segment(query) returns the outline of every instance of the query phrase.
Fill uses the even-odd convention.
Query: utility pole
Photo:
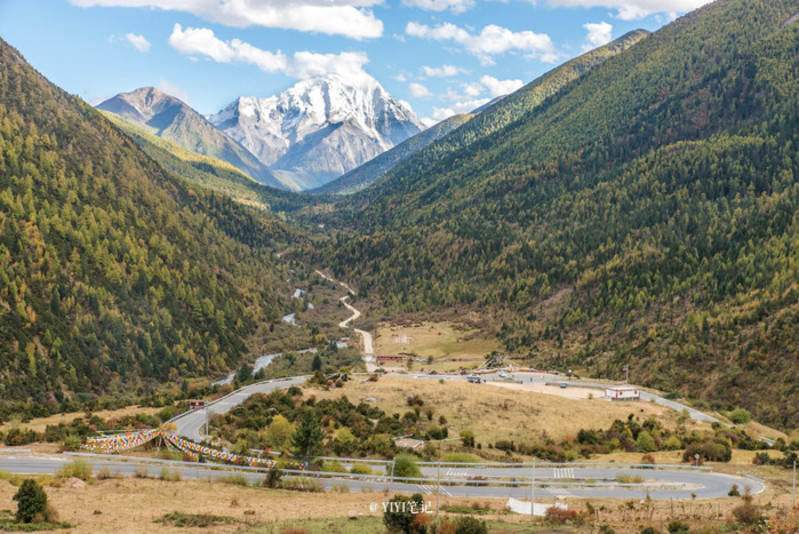
[[[388,487],[386,500],[389,501],[391,496],[391,488],[394,474],[395,460],[396,459],[392,459],[391,469]]]
[[[441,492],[441,487],[440,470],[441,466],[440,457],[439,457],[437,465],[437,483],[436,500],[436,504],[435,515],[437,518],[439,511],[439,500]]]
[[[629,364],[625,364],[623,367],[623,369],[625,372],[625,383],[629,383]]]
[[[205,436],[208,437],[209,433],[209,405],[207,401],[205,403]]]
[[[796,509],[796,459],[794,459],[793,462],[793,476],[792,485],[793,505],[793,509]]]
[[[532,462],[532,469],[531,492],[531,517],[534,517],[535,492],[536,470],[536,459],[533,455]]]

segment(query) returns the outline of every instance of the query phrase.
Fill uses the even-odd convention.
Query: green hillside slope
[[[110,112],[102,112],[107,118],[131,137],[142,150],[162,167],[176,175],[202,187],[228,196],[240,203],[276,213],[284,211],[292,212],[314,202],[308,196],[266,186],[258,182],[227,162],[190,151],[171,141],[155,136],[144,129]]]
[[[247,340],[258,324],[274,320],[282,315],[287,274],[273,264],[271,249],[282,246],[295,236],[279,222],[257,217],[225,196],[207,193],[169,175],[96,110],[55,87],[33,70],[15,50],[0,40],[0,414],[50,411],[104,393],[136,396],[157,383],[230,369],[248,354]]]
[[[597,67],[504,128],[423,166],[402,164],[376,186],[354,196],[340,221],[347,221],[360,233],[343,236],[317,257],[342,275],[357,272],[363,292],[383,297],[386,310],[412,312],[429,308],[495,310],[490,324],[512,352],[531,355],[531,362],[573,366],[618,379],[623,364],[632,364],[631,380],[709,400],[719,407],[744,405],[764,420],[788,427],[799,425],[799,415],[789,407],[798,400],[799,368],[795,348],[799,342],[799,218],[799,165],[795,150],[799,135],[799,86],[796,51],[799,44],[799,24],[782,25],[797,9],[790,0],[718,0],[673,23]]]
[[[638,30],[628,33],[608,44],[588,52],[561,65],[518,90],[483,110],[466,124],[420,151],[401,165],[396,166],[385,180],[404,181],[407,176],[417,174],[425,175],[431,170],[431,166],[440,164],[447,165],[448,157],[459,150],[500,130],[532,113],[549,98],[556,94],[578,78],[615,55],[637,44],[650,34],[644,30]],[[371,190],[364,193],[362,197],[369,198],[382,195],[382,190]]]

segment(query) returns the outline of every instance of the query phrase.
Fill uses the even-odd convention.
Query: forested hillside
[[[316,258],[343,276],[356,272],[363,293],[382,296],[387,311],[413,313],[427,308],[494,311],[499,318],[493,326],[511,352],[530,355],[533,362],[575,366],[600,375],[620,378],[622,364],[630,363],[632,380],[712,401],[716,406],[742,405],[764,420],[788,427],[799,425],[799,415],[791,408],[799,398],[799,302],[799,217],[799,165],[795,148],[799,139],[799,88],[797,55],[799,24],[782,24],[797,11],[794,0],[718,0],[669,25],[625,51],[605,61],[504,128],[421,165],[419,155],[398,167],[377,185],[341,204],[349,211],[336,220],[356,230],[342,233]]]
[[[307,196],[266,186],[258,182],[227,162],[190,151],[170,141],[151,134],[142,128],[110,112],[104,112],[105,116],[131,138],[149,156],[163,168],[175,175],[201,187],[224,194],[240,203],[278,214],[285,211],[292,212],[312,203],[313,199]]]
[[[235,367],[248,352],[247,340],[257,324],[274,320],[282,314],[286,274],[273,264],[271,249],[284,246],[295,235],[281,223],[255,215],[228,198],[194,188],[167,173],[97,111],[47,82],[12,48],[0,40],[0,413],[40,413],[105,392],[136,396],[153,384]]]
[[[629,33],[603,46],[590,51],[559,66],[506,97],[488,105],[467,122],[442,138],[415,152],[412,157],[402,159],[401,164],[385,170],[392,171],[385,179],[401,181],[408,175],[427,175],[434,165],[447,165],[448,157],[473,143],[501,130],[511,124],[524,119],[527,115],[535,112],[540,105],[566,87],[575,80],[611,57],[635,45],[650,34],[642,29]],[[383,189],[372,189],[363,193],[364,199],[382,195]],[[338,179],[347,179],[350,175],[360,172],[360,167]],[[382,174],[371,179],[374,181],[381,178]],[[369,167],[368,163],[362,167]]]

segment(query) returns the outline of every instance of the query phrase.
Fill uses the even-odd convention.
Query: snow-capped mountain
[[[394,98],[372,77],[361,77],[355,80],[347,80],[338,75],[329,75],[324,77],[302,81],[278,95],[267,98],[241,97],[219,112],[208,117],[211,122],[249,150],[276,173],[284,183],[292,182],[297,189],[310,189],[324,184],[380,154],[419,132],[424,128],[408,105]]]
[[[192,108],[177,98],[164,93],[154,87],[144,87],[128,93],[121,93],[99,104],[96,108],[113,113],[144,128],[157,136],[170,140],[187,149],[197,153],[214,157],[228,162],[261,183],[275,187],[284,188],[271,171],[246,149],[219,130]]]

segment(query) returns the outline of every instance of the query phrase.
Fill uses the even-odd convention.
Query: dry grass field
[[[86,485],[64,484],[60,487],[47,486],[48,501],[54,505],[59,514],[59,520],[77,525],[69,532],[80,533],[114,532],[119,533],[185,532],[239,532],[243,527],[261,525],[278,520],[283,521],[374,515],[369,512],[369,502],[383,500],[383,494],[344,493],[303,493],[194,481],[170,482],[146,479],[125,478],[105,480]],[[154,522],[158,518],[175,511],[191,514],[207,514],[232,517],[236,522],[229,524],[218,524],[209,529],[176,528]],[[17,489],[7,481],[0,480],[0,509],[15,510],[17,505],[12,498]]]
[[[347,383],[343,388],[326,391],[319,389],[306,389],[306,395],[315,395],[318,399],[339,397],[345,395],[354,403],[374,399],[373,403],[389,413],[404,413],[409,410],[406,400],[409,395],[419,395],[426,405],[434,408],[436,416],[443,415],[447,418],[451,436],[457,436],[461,430],[469,429],[474,432],[476,441],[486,445],[500,439],[530,443],[545,434],[556,439],[574,436],[582,428],[605,429],[616,419],[626,419],[630,413],[642,421],[651,416],[657,417],[667,428],[677,427],[678,413],[650,402],[616,403],[597,398],[571,399],[545,393],[497,387],[487,384],[471,384],[464,381],[382,377],[376,382],[354,380]],[[687,428],[710,428],[705,424],[688,421]],[[554,391],[558,387],[546,386]],[[597,397],[602,393],[596,390]]]
[[[401,325],[382,323],[377,326],[375,340],[375,353],[383,355],[412,354],[419,358],[434,358],[432,363],[415,363],[414,368],[424,367],[425,369],[450,370],[462,367],[470,368],[481,364],[484,355],[501,348],[496,339],[485,339],[480,336],[478,330],[449,322],[437,323],[424,322],[407,325]]]
[[[385,493],[303,493],[194,481],[169,482],[149,479],[124,478],[98,481],[85,485],[68,481],[58,486],[44,485],[49,501],[59,513],[59,520],[76,525],[65,531],[76,534],[110,532],[121,534],[134,533],[185,533],[202,532],[225,533],[261,533],[280,534],[292,528],[303,529],[308,532],[325,532],[329,534],[372,534],[384,532],[381,512],[370,512],[370,503],[382,503],[385,499]],[[489,506],[495,512],[480,516],[492,525],[492,531],[515,532],[530,532],[533,527],[528,517],[504,512],[505,499],[479,499],[479,506]],[[230,519],[207,527],[193,526],[179,527],[156,521],[172,512],[187,514],[222,516]],[[0,479],[0,510],[16,510],[16,504],[12,498],[17,489],[8,481]],[[471,506],[477,500],[442,497],[439,506]]]
[[[76,526],[61,532],[80,533],[114,532],[119,533],[181,532],[258,533],[281,534],[291,527],[313,533],[342,534],[371,534],[384,532],[379,514],[370,511],[370,503],[381,503],[386,499],[384,493],[301,493],[196,481],[171,482],[149,479],[123,478],[97,481],[85,485],[72,479],[54,486],[44,482],[49,501],[58,512],[60,519]],[[676,519],[697,527],[717,527],[729,524],[732,509],[741,504],[741,498],[730,498],[709,500],[660,501],[597,499],[567,499],[569,509],[583,511],[590,505],[594,511],[593,525],[608,524],[620,533],[636,533],[646,526],[653,526],[663,533],[670,521]],[[440,506],[486,507],[492,510],[479,518],[488,520],[492,532],[558,532],[538,519],[534,524],[528,516],[504,513],[505,499],[459,499],[441,497]],[[765,508],[771,516],[790,508],[791,500],[789,471],[763,467],[755,473],[768,481],[767,491],[755,497],[755,503]],[[203,529],[198,525],[182,527],[157,522],[163,515],[174,513],[222,516],[228,520]],[[16,503],[11,499],[17,488],[6,480],[0,480],[0,510],[14,510]],[[727,469],[741,471],[744,464],[729,464]],[[571,532],[569,526],[558,531]],[[658,455],[658,462],[668,459]],[[434,497],[426,496],[432,504]]]

